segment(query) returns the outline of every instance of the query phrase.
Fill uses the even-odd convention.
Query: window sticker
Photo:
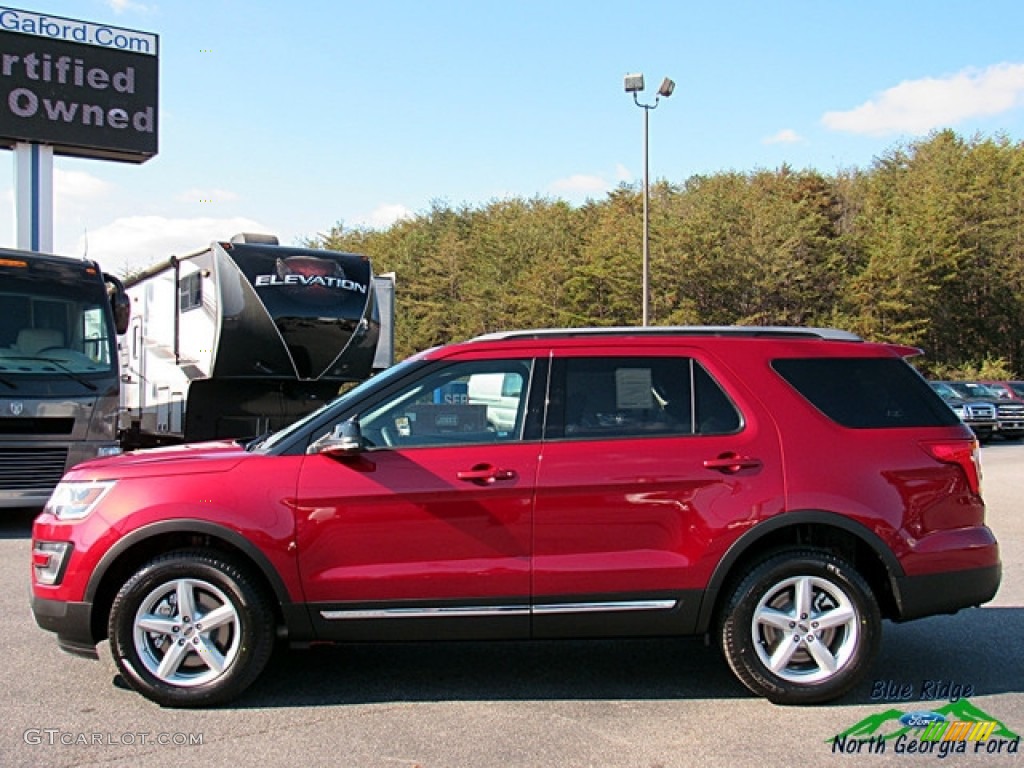
[[[615,370],[616,394],[616,408],[620,410],[635,409],[650,409],[654,407],[652,393],[652,378],[650,369],[632,368],[620,368]]]

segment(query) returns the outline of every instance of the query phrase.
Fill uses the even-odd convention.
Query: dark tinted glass
[[[719,386],[699,365],[689,358],[661,357],[604,357],[600,358],[569,358],[555,361],[553,393],[549,413],[548,436],[572,438],[616,437],[637,437],[667,435],[721,434],[738,431],[741,421],[738,412]]]
[[[779,359],[772,363],[775,370],[811,403],[832,420],[846,427],[867,428],[949,426],[957,424],[960,420],[907,362],[897,358],[815,358],[811,359]]]
[[[735,433],[741,428],[740,414],[721,388],[699,364],[694,364],[694,386],[696,407],[695,411],[698,415],[698,433],[706,435]]]

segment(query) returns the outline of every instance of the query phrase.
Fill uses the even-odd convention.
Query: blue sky
[[[160,152],[142,166],[62,157],[55,160],[54,250],[69,255],[87,254],[115,272],[182,253],[246,229],[275,233],[287,244],[334,226],[381,226],[428,209],[432,200],[475,206],[508,196],[562,198],[576,204],[642,178],[642,114],[621,86],[625,73],[644,72],[649,100],[666,74],[677,82],[675,93],[650,115],[651,177],[680,182],[695,174],[789,166],[829,172],[867,166],[885,150],[939,128],[1024,139],[1024,3],[1019,0],[736,1],[480,0],[296,0],[290,3],[231,0],[53,0],[36,3],[0,0],[0,5],[157,33],[160,37]],[[13,246],[13,153],[0,153],[0,206],[0,246]]]

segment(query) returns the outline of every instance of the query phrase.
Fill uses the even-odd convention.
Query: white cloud
[[[76,233],[81,230],[81,223],[89,212],[93,212],[115,189],[115,185],[86,172],[67,170],[55,167],[53,171],[53,237],[56,252],[63,252],[61,245],[66,245],[68,226],[74,228]],[[0,243],[15,247],[17,239],[15,219],[15,190],[13,186],[0,191],[0,204],[10,212],[10,216],[0,215]]]
[[[58,168],[53,169],[53,182],[55,201],[58,206],[61,201],[71,202],[76,201],[88,201],[93,202],[99,197],[106,195],[113,187],[110,183],[86,172],[65,170]]]
[[[822,119],[823,124],[833,130],[878,136],[900,133],[923,135],[934,129],[951,126],[969,118],[991,116],[1005,112],[1024,104],[1024,64],[1001,63],[982,70],[968,69],[944,78],[928,78],[903,82],[883,92],[873,99],[851,110],[826,112]]]
[[[168,258],[173,254],[182,255],[195,251],[215,240],[225,240],[240,232],[274,233],[274,230],[261,223],[243,217],[174,219],[160,216],[132,216],[120,218],[79,238],[77,247],[69,252],[79,255],[87,253],[107,271],[123,275],[126,271],[139,269]]]
[[[178,200],[182,202],[192,203],[203,202],[203,203],[210,202],[214,203],[235,201],[239,199],[239,195],[233,191],[217,188],[204,189],[196,188],[191,188],[178,195]]]
[[[618,163],[611,174],[574,174],[551,182],[548,186],[548,192],[573,202],[580,202],[607,194],[617,185],[623,183],[632,183],[635,179],[634,175],[625,164]]]
[[[765,144],[789,144],[802,142],[803,138],[795,131],[791,129],[783,129],[773,135],[766,137],[761,142]]]
[[[604,193],[609,187],[609,183],[603,176],[580,174],[575,174],[565,178],[556,180],[550,185],[550,189],[555,192],[576,193],[588,193],[597,192]]]
[[[107,0],[107,5],[113,10],[115,14],[120,14],[129,11],[143,12],[147,13],[152,11],[154,7],[130,0]]]
[[[378,229],[384,229],[392,225],[399,220],[413,217],[412,211],[400,204],[381,204],[368,215],[366,222],[370,227]]]

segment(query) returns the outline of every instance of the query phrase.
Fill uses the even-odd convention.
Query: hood
[[[175,474],[179,475],[221,472],[229,471],[249,455],[239,443],[232,441],[215,441],[134,451],[114,456],[87,461],[74,467],[67,475],[68,480],[108,479]]]

